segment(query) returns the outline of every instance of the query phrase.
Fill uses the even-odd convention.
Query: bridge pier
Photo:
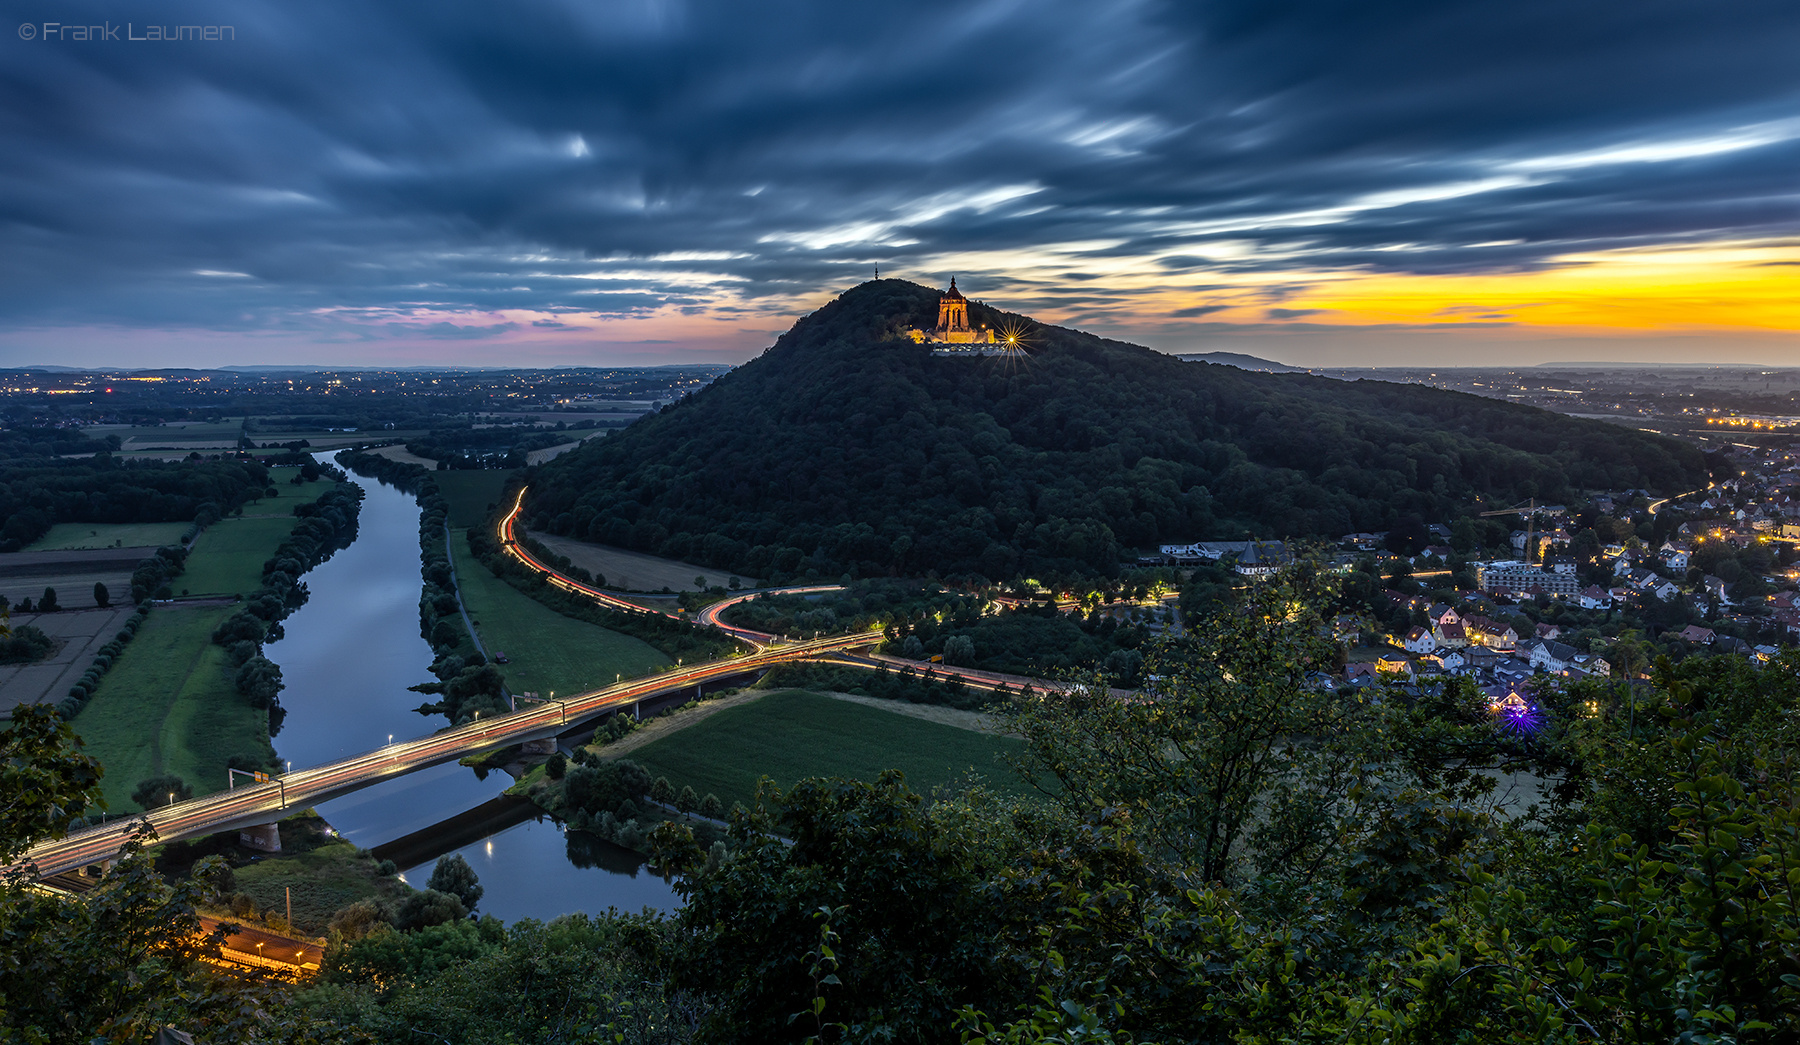
[[[548,755],[554,753],[557,749],[557,741],[555,737],[542,738],[544,739],[526,741],[521,746],[521,753],[527,755]]]
[[[281,852],[281,844],[278,824],[272,823],[242,828],[239,833],[239,844],[266,852]]]

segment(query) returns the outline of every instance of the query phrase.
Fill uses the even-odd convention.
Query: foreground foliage
[[[734,812],[728,845],[703,845],[681,821],[657,828],[659,864],[681,873],[687,906],[671,919],[611,914],[511,926],[463,917],[463,902],[443,892],[416,893],[411,912],[341,911],[324,981],[285,1004],[190,973],[179,939],[188,887],[148,882],[127,864],[99,909],[9,888],[0,915],[10,966],[0,972],[8,1019],[52,1042],[113,1035],[181,1010],[192,1028],[230,1030],[201,1040],[544,1042],[981,1042],[1784,1043],[1800,1035],[1800,655],[1757,669],[1731,657],[1660,665],[1647,687],[1593,681],[1541,689],[1526,720],[1495,719],[1475,692],[1453,685],[1419,699],[1347,700],[1307,688],[1309,663],[1328,652],[1316,618],[1330,585],[1302,569],[1255,588],[1183,641],[1155,649],[1142,696],[1102,699],[1100,682],[1014,702],[1014,728],[1029,750],[1026,766],[1058,782],[1037,802],[1008,801],[983,790],[924,799],[895,772],[871,782],[807,779]],[[78,810],[91,771],[53,727],[28,716],[6,776],[9,837],[41,836]],[[104,971],[78,1039],[26,992],[45,975],[85,983],[67,960]],[[1548,786],[1542,806],[1503,805],[1491,772],[1529,769]],[[604,805],[598,776],[581,767],[584,786]]]

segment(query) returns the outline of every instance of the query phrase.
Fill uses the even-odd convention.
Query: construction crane
[[[1535,498],[1529,500],[1525,506],[1479,513],[1481,517],[1489,517],[1511,515],[1523,515],[1527,520],[1527,533],[1525,550],[1527,558],[1526,563],[1530,565],[1535,548],[1534,541],[1536,505]]]

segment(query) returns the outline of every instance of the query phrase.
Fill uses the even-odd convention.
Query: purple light
[[[1500,723],[1503,727],[1521,735],[1537,731],[1542,723],[1538,708],[1514,697],[1493,706]]]

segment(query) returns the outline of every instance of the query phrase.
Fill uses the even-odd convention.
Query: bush
[[[57,612],[60,608],[57,599],[57,593],[53,587],[46,587],[38,605],[38,611],[42,613]]]
[[[177,775],[165,775],[147,779],[140,782],[133,791],[131,799],[146,811],[168,805],[173,801],[183,801],[193,797],[193,788]]]
[[[403,930],[413,930],[446,923],[464,918],[468,912],[461,900],[456,896],[430,889],[409,894],[401,903],[395,912],[394,925]]]
[[[110,606],[110,593],[106,586],[103,582],[96,582],[93,589],[93,595],[96,605],[101,608],[106,608]]]
[[[0,638],[0,664],[23,663],[39,660],[51,653],[55,647],[55,641],[34,625],[22,625],[14,630],[10,636]]]
[[[567,768],[568,760],[562,751],[557,751],[547,760],[545,768],[547,777],[553,780],[560,780],[564,778]]]

